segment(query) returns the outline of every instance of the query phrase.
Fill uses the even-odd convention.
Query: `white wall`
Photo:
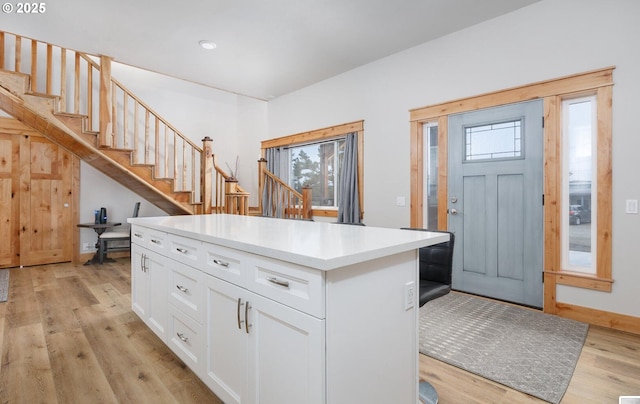
[[[365,135],[365,224],[399,228],[409,224],[409,207],[395,207],[396,196],[409,197],[409,109],[615,65],[614,77],[613,140],[613,293],[560,286],[557,301],[640,317],[640,304],[635,304],[640,277],[639,263],[640,216],[624,214],[625,199],[640,199],[640,183],[636,177],[640,165],[636,155],[640,145],[636,122],[638,104],[636,98],[640,91],[640,53],[637,49],[640,32],[640,2],[633,0],[545,0],[523,9],[375,62],[269,102],[268,107],[268,134],[262,140],[364,119]]]

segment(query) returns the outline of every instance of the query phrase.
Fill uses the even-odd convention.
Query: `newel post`
[[[201,141],[203,142],[201,163],[202,167],[201,175],[202,175],[201,193],[202,203],[202,214],[210,214],[212,210],[212,184],[213,162],[213,157],[212,148],[213,140],[207,136]]]
[[[263,214],[262,199],[265,183],[265,175],[264,173],[266,169],[267,161],[263,156],[258,161],[258,205],[260,214]]]
[[[312,188],[308,186],[304,186],[302,189],[302,194],[303,198],[302,205],[303,210],[302,214],[304,219],[308,219],[312,218]]]
[[[100,127],[99,142],[100,146],[112,146],[113,131],[112,108],[111,61],[112,61],[111,57],[100,55],[100,102],[99,113]]]

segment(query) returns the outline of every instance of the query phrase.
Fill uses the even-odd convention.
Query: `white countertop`
[[[343,225],[330,223],[221,214],[197,215],[131,218],[127,222],[140,226],[269,257],[322,270],[329,270],[443,242],[448,241],[448,234],[364,226]]]

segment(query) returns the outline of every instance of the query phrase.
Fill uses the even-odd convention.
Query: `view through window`
[[[312,206],[317,207],[337,207],[339,189],[337,185],[345,147],[345,138],[304,145],[289,148],[290,173],[289,178],[289,186],[301,193],[303,187],[312,187]]]
[[[596,139],[595,126],[595,106],[596,102],[594,97],[565,100],[563,104],[563,121],[564,157],[563,174],[565,179],[564,196],[565,217],[564,221],[564,246],[563,251],[565,268],[578,272],[595,273],[595,250],[596,219],[595,211],[597,206],[596,199],[597,192],[594,174],[596,170],[595,159]]]

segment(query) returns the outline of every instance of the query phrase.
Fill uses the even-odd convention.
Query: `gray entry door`
[[[456,239],[454,255],[453,289],[542,308],[543,295],[542,280],[543,250],[543,112],[542,101],[538,100],[454,115],[449,118],[449,147],[448,192],[449,230],[454,232]]]

